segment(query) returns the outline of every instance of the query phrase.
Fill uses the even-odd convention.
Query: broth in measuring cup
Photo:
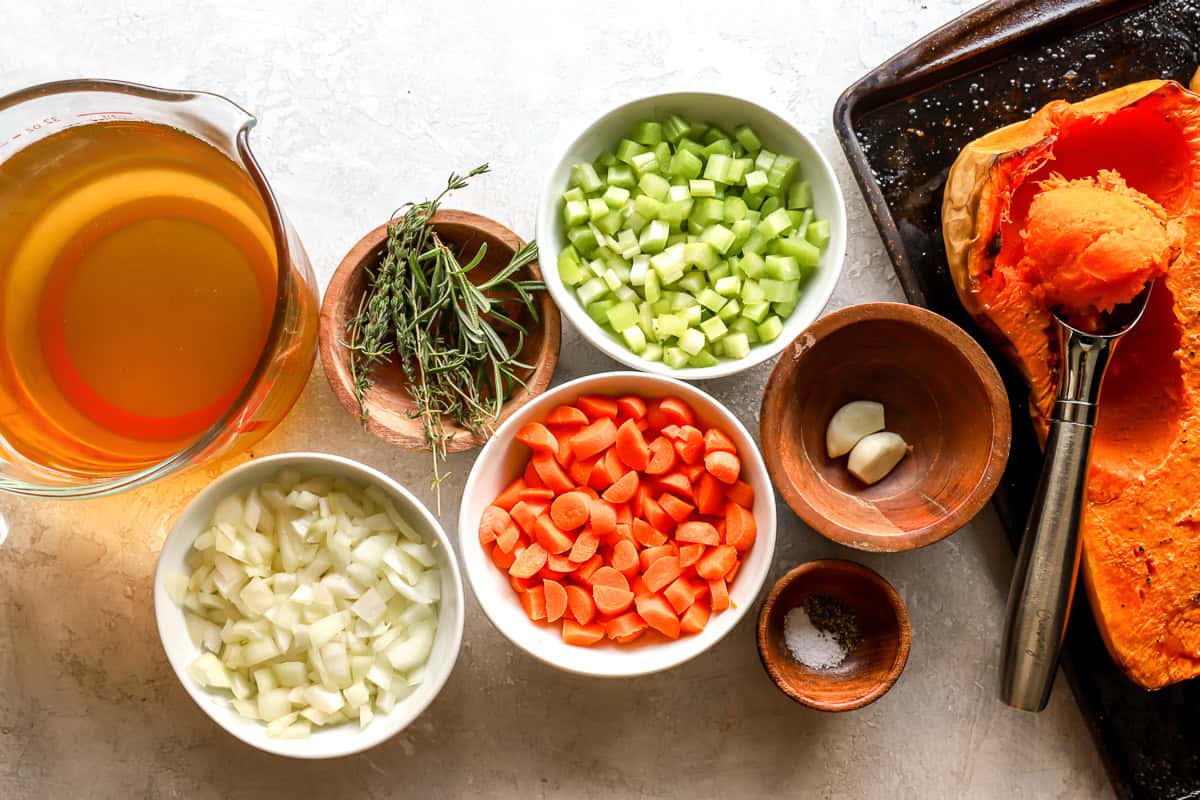
[[[276,249],[269,214],[255,185],[240,167],[208,143],[174,128],[147,122],[112,121],[67,128],[32,144],[0,164],[0,432],[9,447],[36,464],[75,474],[111,475],[150,466],[182,450],[227,412],[249,379],[270,331],[277,287]]]

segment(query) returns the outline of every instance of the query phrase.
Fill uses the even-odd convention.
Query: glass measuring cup
[[[257,119],[232,102],[216,94],[168,90],[107,80],[72,80],[34,86],[0,98],[0,169],[20,156],[29,162],[39,143],[71,129],[87,126],[150,123],[195,138],[220,154],[243,179],[242,191],[253,201],[261,220],[263,247],[274,271],[263,284],[262,343],[256,358],[247,353],[247,375],[201,421],[199,430],[163,434],[158,449],[129,446],[129,452],[78,445],[77,453],[40,446],[63,433],[59,421],[30,401],[50,378],[23,372],[8,348],[0,353],[0,491],[47,497],[85,497],[115,492],[144,484],[175,471],[247,449],[273,429],[293,406],[309,376],[314,359],[317,325],[315,279],[299,238],[284,216],[249,146],[248,137]],[[14,278],[18,247],[8,247],[0,238],[0,338],[26,333],[13,325],[36,325],[25,298],[13,294],[19,287],[29,295],[31,280]],[[35,160],[16,174],[29,176],[30,184],[50,180],[58,164],[51,159],[40,165]],[[91,372],[120,369],[120,364],[90,365]],[[0,214],[16,216],[17,212],[0,204]]]

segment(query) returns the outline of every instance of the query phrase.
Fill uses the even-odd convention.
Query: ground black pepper
[[[848,606],[839,600],[821,595],[813,595],[804,602],[805,610],[814,628],[832,635],[847,654],[851,652],[861,639],[856,616]]]

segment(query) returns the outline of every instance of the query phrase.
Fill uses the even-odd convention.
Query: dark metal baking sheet
[[[995,359],[1005,378],[1013,408],[1014,438],[1008,469],[994,502],[1012,543],[1018,541],[1040,464],[1040,454],[1027,414],[1025,386],[1000,353],[979,333],[960,306],[948,273],[940,230],[940,205],[946,174],[961,147],[989,130],[1025,118],[1052,99],[1078,100],[1104,90],[1142,79],[1171,78],[1186,84],[1200,64],[1200,0],[1119,1],[1113,0],[1002,0],[975,9],[919,41],[848,88],[838,101],[834,121],[840,141],[876,222],[908,300],[950,317],[974,334]],[[1200,798],[1200,681],[1192,681],[1150,694],[1130,683],[1107,655],[1083,595],[1076,599],[1063,666],[1117,791],[1122,798]]]

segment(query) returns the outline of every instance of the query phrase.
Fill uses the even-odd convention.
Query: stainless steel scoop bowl
[[[1060,380],[1045,447],[1043,467],[1023,536],[1009,595],[1001,671],[1001,700],[1021,710],[1042,711],[1049,700],[1075,588],[1080,554],[1080,519],[1086,490],[1088,461],[1103,376],[1118,341],[1140,321],[1154,285],[1150,283],[1136,298],[1103,317],[1099,334],[1077,329],[1056,313],[1060,355]]]

